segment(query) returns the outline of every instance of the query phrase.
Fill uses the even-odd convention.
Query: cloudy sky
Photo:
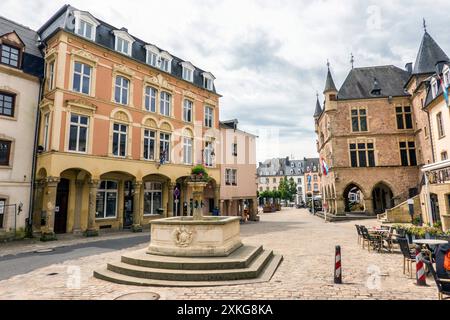
[[[144,0],[115,0],[103,1],[81,0],[2,0],[0,4],[0,14],[32,28],[37,29],[64,4],[68,3],[82,10],[90,11],[93,15],[117,27],[127,27],[130,34],[152,43],[212,73],[217,77],[216,87],[223,96],[221,100],[221,120],[238,118],[242,129],[259,135],[258,161],[273,157],[293,156],[297,158],[316,156],[313,115],[317,90],[320,94],[324,88],[327,58],[329,59],[337,87],[341,85],[350,69],[350,53],[354,54],[356,67],[374,65],[394,64],[401,67],[414,60],[423,34],[422,19],[426,19],[430,33],[446,52],[450,53],[449,20],[450,4],[449,0],[435,0],[431,3],[425,0],[382,0],[372,1],[350,0],[304,0],[166,0],[162,1]]]

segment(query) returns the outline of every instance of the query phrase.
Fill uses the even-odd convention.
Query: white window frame
[[[432,81],[431,80],[432,95],[433,99],[436,98],[436,97],[438,90],[437,80],[434,77]]]
[[[50,116],[50,112],[49,112],[44,115],[44,122],[43,129],[44,127],[43,138],[43,143],[44,151],[48,151],[49,149],[49,142]]]
[[[97,28],[100,24],[93,16],[86,12],[76,11],[74,11],[75,21],[75,28],[74,33],[84,38],[88,39],[92,41],[95,41],[96,37],[96,30]],[[91,30],[91,34],[89,35],[86,34],[86,30],[85,29],[83,33],[79,33],[80,26],[81,22],[83,22],[91,25],[92,29]]]
[[[49,75],[48,80],[49,78],[48,87],[49,92],[55,88],[55,82],[54,84],[55,78],[55,70],[56,62],[57,61],[53,60],[49,63],[48,70]]]
[[[214,146],[212,141],[206,141],[205,144],[204,156],[205,160],[205,166],[208,167],[212,167],[214,166],[214,162],[213,158],[212,153],[214,150]]]
[[[128,56],[132,56],[132,48],[133,44],[135,41],[126,31],[120,30],[115,30],[113,32],[115,36],[115,51],[119,52]],[[128,42],[128,51],[124,51],[124,44]],[[120,39],[122,42],[118,43]]]
[[[131,83],[130,79],[127,78],[121,75],[117,75],[114,80],[114,102],[123,105],[129,105],[130,93],[130,89]],[[126,103],[122,103],[124,90],[126,90]],[[116,100],[116,90],[120,90],[119,101]],[[121,81],[120,84],[117,84],[117,79],[121,77]],[[124,85],[125,81],[124,81],[125,79],[128,84],[127,88]]]
[[[127,156],[128,142],[128,136],[129,126],[125,124],[113,122],[113,138],[111,142],[113,145],[114,143],[114,135],[117,134],[118,136],[118,143],[117,154],[114,154],[114,147],[112,148],[113,156],[119,158],[126,158]],[[120,155],[122,150],[121,149],[120,144],[121,138],[124,134],[125,138],[125,145],[124,156]],[[119,129],[118,130],[114,129],[115,124],[119,125]],[[122,126],[123,127],[127,127],[125,132],[121,131]]]
[[[194,81],[194,75],[195,67],[189,62],[184,61],[186,62],[181,62],[182,68],[182,78],[187,81],[192,82]]]
[[[204,117],[204,126],[209,128],[213,128],[214,124],[214,108],[213,108],[209,106],[205,106]]]
[[[69,124],[69,139],[68,143],[67,148],[69,152],[79,153],[83,153],[84,154],[88,152],[89,128],[89,116],[72,113],[70,114],[69,115],[70,119]],[[80,151],[80,134],[81,128],[86,128],[86,140],[85,151]],[[76,135],[76,143],[75,150],[71,150],[70,147],[70,140],[71,130],[72,126],[77,128]],[[82,124],[81,122],[81,118],[85,118],[87,119],[87,123],[86,124]],[[72,122],[72,116],[74,116],[78,117],[78,121],[76,122]]]
[[[160,132],[159,143],[160,144],[159,151],[159,157],[161,154],[161,148],[167,152],[166,153],[166,157],[165,162],[167,162],[167,163],[171,161],[171,134],[166,132]],[[164,145],[166,142],[168,147],[164,149]],[[168,137],[164,137],[163,139],[163,135],[165,135]]]
[[[231,169],[231,185],[236,186],[237,186],[237,169]]]
[[[145,89],[145,102],[144,104],[145,110],[150,112],[155,113],[157,112],[157,102],[158,90],[155,88],[151,86],[146,86]],[[152,110],[152,103],[154,103],[154,110]]]
[[[90,95],[91,91],[91,85],[93,70],[92,66],[89,65],[85,63],[78,61],[74,61],[73,69],[72,82],[72,91],[83,94],[88,95]],[[75,75],[79,75],[80,79],[80,87],[78,91],[75,87]],[[83,86],[84,80],[86,77],[89,81],[88,88],[88,92],[83,92]],[[75,71],[75,65],[80,63],[81,67],[81,71],[79,72]],[[84,73],[84,72],[86,68],[90,68],[90,72],[89,76]]]
[[[189,99],[185,99],[183,103],[183,119],[186,123],[187,122],[191,123],[193,119],[193,107],[194,103],[190,100]],[[188,116],[189,114],[189,118]]]
[[[150,204],[151,202],[150,208],[150,212],[155,212],[159,209],[162,209],[160,208],[154,208],[154,194],[156,193],[160,193],[161,197],[161,204],[162,206],[164,202],[163,199],[163,190],[162,183],[160,182],[146,182],[144,185],[144,197],[145,199],[145,194],[151,194],[151,199]],[[158,214],[149,213],[146,213],[144,209],[143,215],[146,216],[154,216]],[[147,189],[147,186],[151,187]],[[160,186],[157,189],[156,186]]]
[[[443,69],[443,76],[444,80],[444,84],[447,88],[450,84],[450,69],[446,64]]]
[[[159,68],[164,71],[168,73],[171,73],[171,64],[173,59],[171,55],[165,51],[162,51],[160,54],[159,59],[160,57],[159,64]],[[167,67],[165,67],[165,63],[167,62]]]
[[[143,154],[144,155],[142,155],[145,160],[154,161],[157,149],[156,138],[157,140],[157,132],[153,130],[147,129],[144,130]],[[151,141],[153,141],[153,157],[150,156],[150,150]],[[145,143],[148,142],[147,147],[147,153],[148,157],[145,157]],[[153,132],[153,136],[152,138],[152,134]]]
[[[214,85],[214,81],[216,78],[209,72],[205,72],[202,74],[203,78],[203,87],[208,90],[213,91]]]
[[[157,67],[159,66],[160,52],[157,47],[156,47],[152,45],[147,45],[145,46],[146,52],[146,63],[151,66],[156,68]]]
[[[171,103],[172,97],[171,93],[165,91],[161,91],[160,96],[160,114],[164,116],[169,117],[171,116],[172,108],[172,101]]]
[[[98,191],[97,189],[97,193],[104,193],[104,197],[103,202],[104,206],[103,211],[103,217],[95,217],[96,220],[107,220],[116,219],[118,214],[119,192],[118,194],[119,183],[118,181],[110,180],[104,180],[100,182],[105,182],[106,188],[104,189],[100,189],[100,185]],[[108,193],[114,193],[116,194],[115,215],[113,216],[106,216],[107,201],[107,197]],[[108,189],[108,182],[112,182],[117,184],[117,189]]]
[[[183,161],[185,165],[192,165],[193,163],[193,139],[190,137],[184,137],[183,140]]]

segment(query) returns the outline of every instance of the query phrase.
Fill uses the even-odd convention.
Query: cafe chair
[[[432,263],[433,262],[427,261],[429,260],[424,260],[424,262],[431,273],[436,283],[438,290],[438,299],[441,300],[450,300],[450,279],[447,279],[439,278],[436,272]]]
[[[409,246],[408,241],[406,238],[398,238],[397,240],[400,247],[400,249],[403,255],[403,274],[406,274],[406,270],[407,268],[410,278],[413,278],[413,264],[416,263],[416,255],[415,251],[412,251]]]

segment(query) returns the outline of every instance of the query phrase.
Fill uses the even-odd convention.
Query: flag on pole
[[[442,77],[440,75],[439,77],[439,81],[442,88],[444,98],[446,102],[446,106],[449,107],[449,100],[448,85],[446,85]]]
[[[327,164],[323,158],[321,159],[322,161],[322,165],[323,173],[326,177],[327,176],[329,172],[329,168]]]

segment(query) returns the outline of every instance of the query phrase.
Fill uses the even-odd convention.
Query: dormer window
[[[172,57],[168,53],[164,51],[165,52],[161,52],[160,59],[160,69],[168,73],[172,72],[171,71],[171,67]]]
[[[431,83],[432,95],[433,100],[435,97],[436,99],[436,97],[438,90],[438,84],[436,79],[434,77]]]
[[[1,48],[1,63],[4,64],[17,68],[19,67],[19,59],[20,53],[19,49],[2,43]]]
[[[208,90],[212,91],[213,90],[215,77],[210,73],[209,72],[205,72],[204,74],[203,72],[203,87]]]
[[[76,11],[74,12],[75,20],[75,33],[81,36],[90,40],[95,41],[96,35],[96,29],[99,24],[99,23],[93,16],[86,12]]]
[[[148,64],[154,67],[158,67],[159,53],[159,49],[152,45],[147,45],[145,46],[147,54],[146,59],[147,64]]]
[[[443,70],[444,79],[444,83],[445,87],[449,87],[450,85],[450,68],[446,65]]]
[[[182,78],[187,81],[192,82],[193,82],[193,77],[195,68],[191,63],[187,62],[183,62],[181,63],[182,67]]]
[[[114,30],[115,40],[115,50],[126,55],[131,56],[131,52],[132,44],[134,40],[126,31],[120,30],[116,30],[115,32]]]

